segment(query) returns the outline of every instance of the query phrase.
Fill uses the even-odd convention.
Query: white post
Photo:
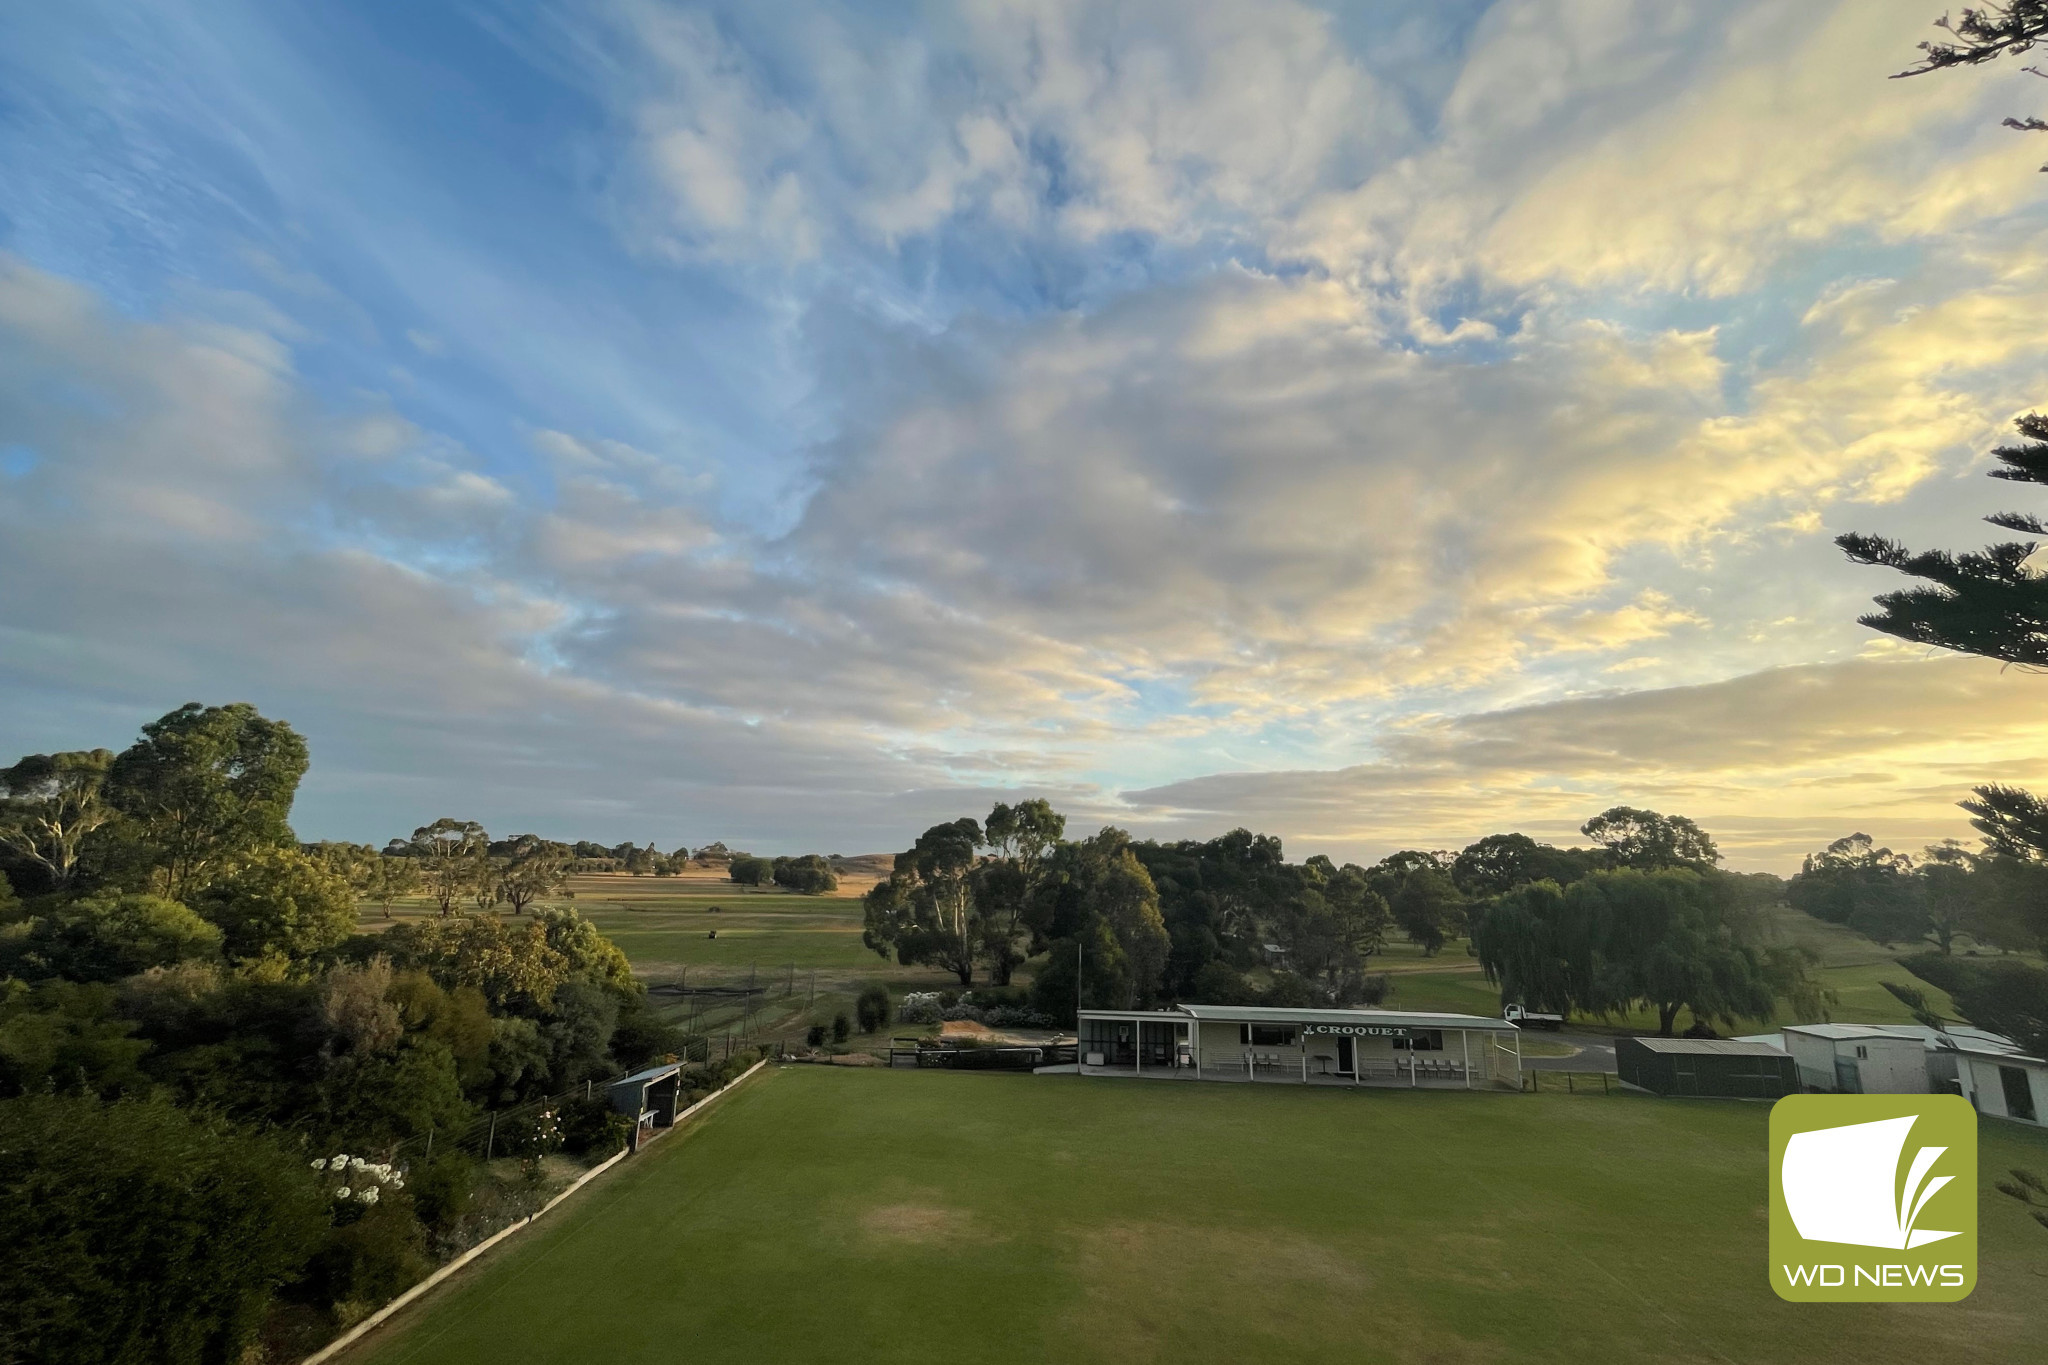
[[[1142,1073],[1142,1051],[1143,1047],[1142,1030],[1143,1026],[1142,1021],[1133,1021],[1135,1049],[1135,1073]]]
[[[1306,1043],[1307,1033],[1305,1027],[1299,1037],[1300,1066],[1302,1083],[1306,1084],[1308,1080]]]
[[[1416,1040],[1411,1031],[1409,1038],[1410,1046],[1408,1050],[1411,1088],[1418,1087],[1418,1075],[1417,1058],[1415,1044]]]
[[[1522,1057],[1520,1049],[1520,1028],[1516,1027],[1514,1034],[1514,1053],[1516,1064],[1516,1076],[1518,1092],[1520,1091],[1522,1083]]]
[[[1471,1063],[1469,1041],[1469,1030],[1461,1030],[1461,1039],[1464,1057],[1465,1088],[1470,1089],[1471,1085],[1470,1067]]]

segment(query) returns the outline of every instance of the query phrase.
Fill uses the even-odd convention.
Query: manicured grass
[[[1620,1096],[1418,1094],[974,1074],[794,1068],[761,1073],[693,1128],[664,1140],[402,1320],[355,1359],[393,1365],[811,1361],[1088,1362],[1470,1361],[1857,1362],[1876,1360],[2037,1361],[2048,1235],[1989,1183],[2012,1164],[2048,1169],[2048,1139],[1989,1119],[1983,1131],[1982,1266],[1976,1294],[1957,1305],[1795,1305],[1778,1301],[1766,1283],[1765,1105]]]

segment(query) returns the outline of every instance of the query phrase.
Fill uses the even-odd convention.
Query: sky
[[[2048,678],[1893,642],[1854,623],[1894,576],[1846,563],[1831,538],[1848,529],[1961,548],[1997,537],[1977,518],[2026,498],[1981,476],[2013,417],[2048,398],[2048,141],[1999,127],[2048,103],[2020,61],[1894,82],[1939,10],[1925,0],[1491,3],[672,3],[668,0],[66,3],[0,14],[0,753],[126,745],[140,724],[187,701],[248,701],[306,734],[314,760],[293,815],[300,836],[380,842],[444,815],[555,837],[850,853],[904,848],[924,826],[1027,796],[1146,837],[1206,837],[1242,824],[1343,861],[1518,829],[1557,843],[1614,803],[1693,816],[1739,868],[1792,872],[1804,853],[1857,829],[1902,849],[1971,832],[1954,803],[1978,782],[2048,783]]]

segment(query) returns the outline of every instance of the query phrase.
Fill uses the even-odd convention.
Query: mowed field
[[[1797,1305],[1780,1302],[1766,1284],[1766,1105],[1650,1098],[1310,1090],[981,1074],[794,1067],[763,1071],[692,1127],[659,1143],[399,1320],[349,1358],[384,1365],[815,1361],[1134,1362],[1694,1362],[2039,1361],[2048,1235],[1989,1183],[2013,1164],[2048,1170],[2048,1138],[1992,1120],[1983,1127],[1980,1286],[1955,1305]]]

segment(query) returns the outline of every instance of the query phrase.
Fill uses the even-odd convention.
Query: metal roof
[[[1370,1009],[1328,1009],[1184,1004],[1176,1007],[1177,1011],[1201,1021],[1250,1023],[1343,1024],[1420,1028],[1446,1028],[1516,1032],[1516,1026],[1504,1020],[1466,1014],[1393,1011]]]
[[[1762,1056],[1789,1057],[1788,1053],[1779,1048],[1766,1043],[1731,1039],[1702,1039],[1647,1037],[1636,1037],[1629,1040],[1651,1051],[1664,1054]]]
[[[1783,1026],[1782,1033],[1796,1032],[1815,1037],[1837,1040],[1865,1040],[1877,1038],[1887,1038],[1925,1042],[1916,1035],[1900,1031],[1889,1026],[1842,1023],[1814,1023]]]
[[[681,1070],[684,1064],[677,1062],[656,1065],[617,1079],[608,1083],[608,1087],[622,1087],[635,1084],[648,1084],[662,1079]]]
[[[1956,1052],[2005,1064],[2015,1064],[2031,1067],[2048,1067],[2048,1059],[2040,1058],[2022,1054],[2018,1052],[1986,1047],[1968,1046],[1957,1046]]]
[[[1958,1024],[1942,1030],[1918,1023],[1877,1025],[1839,1023],[1783,1025],[1784,1031],[1795,1031],[1812,1036],[1840,1041],[1876,1038],[1915,1039],[1931,1049],[1967,1049],[1988,1052],[2006,1051],[2017,1052],[2019,1047],[2011,1039],[1974,1026]]]

